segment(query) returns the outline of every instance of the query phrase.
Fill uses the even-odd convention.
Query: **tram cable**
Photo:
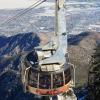
[[[19,18],[20,17],[28,12],[34,8],[35,8],[47,0],[40,0],[42,1],[39,0],[27,8],[23,10],[11,18],[10,18],[2,23],[0,26],[3,25],[4,25],[14,20],[15,19]],[[13,60],[11,59],[15,58],[20,55],[23,55],[23,53],[20,53],[11,57],[5,58],[5,61],[3,58],[0,62],[1,63],[2,63],[7,60],[11,60],[9,59]],[[11,38],[10,42],[12,40]]]
[[[35,8],[47,0],[42,0],[41,2],[40,0],[36,2],[27,8],[23,10],[11,18],[3,22],[0,26],[4,25],[16,19],[21,17],[21,16],[25,14],[34,8]]]

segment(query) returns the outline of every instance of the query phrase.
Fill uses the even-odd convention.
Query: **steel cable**
[[[36,2],[24,10],[20,12],[16,15],[9,19],[3,22],[0,26],[3,25],[4,25],[16,19],[21,17],[21,16],[25,14],[34,8],[38,6],[47,0],[42,0],[41,2],[40,0]]]

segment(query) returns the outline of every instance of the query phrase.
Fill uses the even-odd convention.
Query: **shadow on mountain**
[[[0,39],[0,56],[11,53],[13,53],[15,48],[18,46],[20,50],[28,51],[33,49],[33,47],[38,46],[40,42],[40,40],[38,36],[36,35],[38,34],[31,33],[28,33],[24,34],[19,34],[14,36],[8,37],[1,36]]]
[[[34,49],[34,47],[38,46],[40,42],[40,39],[37,34],[32,33],[28,33],[26,34],[20,34],[13,36],[9,37],[1,36],[0,39],[0,72],[4,70],[3,69],[7,67],[8,65],[11,69],[12,66],[12,69],[17,70],[18,70],[18,66],[20,62],[20,56],[16,56],[14,55],[17,55],[17,52],[21,52],[32,51],[30,50]],[[12,59],[4,60],[6,59],[2,56],[6,56],[4,55],[9,56],[14,56],[16,57],[13,57]]]
[[[91,33],[88,32],[83,32],[77,35],[72,35],[72,34],[68,36],[68,44],[71,45],[77,45],[85,38]]]

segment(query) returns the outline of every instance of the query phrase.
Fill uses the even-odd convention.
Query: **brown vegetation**
[[[100,40],[100,33],[95,33],[89,32],[89,35],[81,41],[80,42],[78,45],[74,45],[73,47],[73,45],[69,46],[69,56],[70,62],[74,64],[76,69],[76,77],[75,75],[76,79],[76,86],[80,86],[87,83],[88,79],[88,72],[90,64],[89,64],[91,57],[91,56],[94,51],[94,50],[96,43],[97,40]]]

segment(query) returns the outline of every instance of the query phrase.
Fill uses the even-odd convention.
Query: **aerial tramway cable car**
[[[65,92],[69,91],[69,88],[73,85],[75,80],[74,77],[75,72],[74,69],[73,65],[69,63],[68,59],[67,46],[67,38],[66,27],[65,10],[65,0],[55,0],[56,8],[56,13],[55,11],[56,19],[56,31],[54,36],[54,40],[53,38],[51,43],[50,41],[47,45],[41,47],[37,47],[32,51],[24,55],[23,54],[21,65],[21,78],[23,85],[24,90],[25,92],[29,92],[33,94],[44,96],[52,96],[64,93]]]

